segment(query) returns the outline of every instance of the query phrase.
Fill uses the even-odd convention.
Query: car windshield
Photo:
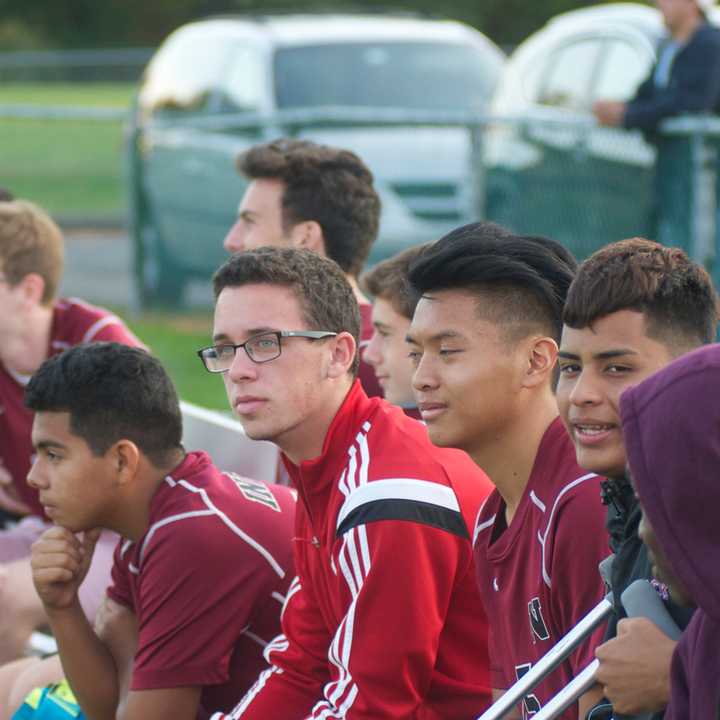
[[[326,44],[321,45],[283,48],[276,51],[274,72],[277,103],[279,109],[326,106],[400,108],[427,110],[480,110],[488,101],[500,70],[500,62],[494,53],[469,45],[429,42]]]

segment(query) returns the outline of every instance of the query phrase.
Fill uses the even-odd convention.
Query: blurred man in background
[[[362,324],[360,342],[361,355],[360,380],[369,397],[383,394],[371,366],[363,361],[362,351],[372,335],[371,305],[358,286],[357,277],[365,263],[378,232],[381,206],[379,197],[373,186],[373,175],[358,156],[349,151],[316,144],[307,140],[281,139],[268,144],[256,146],[242,154],[237,161],[238,171],[251,181],[240,203],[237,220],[225,237],[224,246],[228,252],[235,253],[263,246],[307,248],[332,259],[341,267],[352,288],[360,308]]]
[[[707,14],[714,6],[714,0],[655,0],[669,34],[658,49],[658,59],[649,77],[641,84],[633,98],[626,103],[612,100],[602,100],[594,104],[594,114],[600,124],[642,130],[658,147],[655,170],[654,211],[647,234],[666,245],[675,245],[678,237],[686,236],[690,228],[690,148],[686,138],[658,135],[658,126],[664,118],[685,113],[715,113],[720,111],[720,30],[708,22]]]
[[[63,269],[63,239],[60,229],[42,209],[28,202],[18,200],[0,203],[0,382],[0,508],[13,519],[0,534],[0,663],[20,657],[31,631],[45,622],[45,613],[32,585],[29,561],[30,546],[47,527],[49,520],[35,490],[27,485],[26,479],[33,457],[31,434],[33,415],[23,404],[24,389],[32,375],[46,358],[74,345],[106,339],[134,346],[142,344],[115,315],[75,299],[58,299],[57,293]],[[93,617],[108,582],[114,538],[109,533],[100,540],[93,565],[80,592],[80,599],[89,617]]]

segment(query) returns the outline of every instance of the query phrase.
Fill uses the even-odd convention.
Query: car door
[[[245,184],[235,169],[235,159],[238,153],[258,140],[258,126],[237,130],[234,120],[259,113],[263,105],[262,60],[250,45],[232,33],[201,25],[188,27],[175,38],[171,38],[150,66],[147,79],[140,92],[139,106],[146,119],[140,141],[140,150],[143,182],[159,237],[161,270],[189,277],[208,278],[225,256],[221,241],[234,219]]]

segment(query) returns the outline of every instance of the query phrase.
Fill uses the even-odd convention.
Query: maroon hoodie
[[[665,720],[716,720],[720,710],[720,345],[710,345],[684,356],[622,395],[621,412],[627,455],[636,490],[659,543],[679,580],[684,584],[698,609],[682,637],[673,656],[671,699]]]

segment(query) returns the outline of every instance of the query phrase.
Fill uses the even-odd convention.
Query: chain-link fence
[[[297,110],[268,117],[215,116],[158,122],[152,126],[153,143],[163,144],[163,132],[175,139],[164,144],[163,161],[172,166],[171,153],[184,154],[183,138],[191,128],[194,138],[192,162],[199,163],[198,147],[211,147],[214,154],[224,141],[228,148],[222,171],[217,172],[217,184],[228,184],[228,173],[233,174],[232,153],[243,136],[258,141],[284,134],[301,134],[318,127],[406,128],[410,136],[420,128],[451,127],[464,129],[468,136],[466,170],[443,186],[406,189],[413,183],[393,184],[376,172],[389,198],[388,213],[403,209],[420,219],[442,200],[448,228],[483,216],[520,232],[547,235],[565,243],[580,259],[605,243],[638,234],[683,247],[719,276],[716,260],[718,233],[716,191],[720,118],[692,117],[670,119],[653,138],[616,128],[600,127],[590,120],[562,120],[546,118],[481,118],[468,116],[336,108],[308,111]],[[0,183],[19,195],[33,197],[62,220],[120,223],[124,217],[126,192],[124,126],[129,112],[115,96],[114,107],[98,106],[98,101],[75,106],[44,106],[22,102],[0,103]],[[234,193],[221,213],[223,223],[233,216],[239,198]],[[212,172],[202,188],[204,196],[221,195],[224,190],[214,190]],[[124,102],[129,103],[133,88],[125,86]],[[438,163],[442,162],[442,148],[438,148]],[[445,211],[453,204],[453,218]]]

